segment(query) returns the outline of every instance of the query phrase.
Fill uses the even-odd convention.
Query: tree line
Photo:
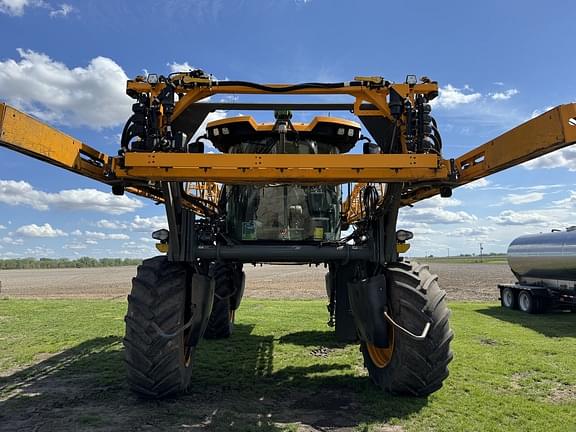
[[[78,268],[101,267],[106,267],[129,266],[138,265],[143,261],[140,259],[116,258],[102,258],[98,259],[89,257],[82,257],[77,259],[57,258],[58,259],[46,258],[30,258],[4,259],[0,260],[0,270],[19,269],[42,269],[65,268]]]

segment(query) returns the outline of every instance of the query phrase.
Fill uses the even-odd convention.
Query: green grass
[[[203,341],[196,355],[192,394],[171,401],[142,403],[130,395],[124,384],[121,340],[125,303],[120,301],[40,300],[1,300],[0,305],[0,422],[11,421],[29,411],[36,413],[50,408],[50,421],[67,423],[53,423],[61,430],[124,430],[142,422],[164,430],[177,430],[184,425],[209,423],[214,430],[296,430],[298,423],[312,424],[319,428],[323,424],[377,431],[380,424],[398,425],[408,431],[495,431],[508,430],[539,431],[576,431],[576,313],[532,316],[501,309],[493,304],[451,303],[455,358],[451,365],[451,374],[442,389],[427,398],[397,398],[384,396],[371,384],[365,373],[357,346],[337,344],[325,323],[327,319],[324,301],[245,301],[238,315],[235,335],[227,341]]]

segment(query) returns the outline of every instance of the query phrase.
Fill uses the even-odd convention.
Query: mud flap
[[[349,343],[353,343],[357,341],[358,337],[354,318],[349,304],[348,285],[347,281],[351,280],[355,266],[351,263],[347,265],[330,266],[331,289],[335,290],[334,297],[335,295],[335,337],[338,342]]]
[[[215,286],[214,279],[207,276],[196,273],[192,276],[191,303],[191,311],[192,311],[190,332],[187,345],[195,348],[202,337],[206,329],[212,309],[214,296]]]
[[[237,310],[239,307],[244,293],[245,287],[245,272],[241,271],[240,274],[240,278],[239,282],[235,276],[234,279],[234,287],[235,291],[234,295],[230,299],[230,306],[231,310]],[[236,276],[236,271],[235,274]]]
[[[387,304],[387,287],[385,275],[378,275],[373,277],[353,282],[348,282],[348,292],[352,311],[357,329],[361,340],[372,344],[377,347],[384,348],[389,346],[388,323],[384,315]]]

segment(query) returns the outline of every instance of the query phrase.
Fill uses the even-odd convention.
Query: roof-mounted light
[[[406,78],[406,84],[411,85],[416,85],[418,81],[416,75],[407,75]]]

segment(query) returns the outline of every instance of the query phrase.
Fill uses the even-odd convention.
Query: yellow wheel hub
[[[383,368],[387,366],[390,362],[392,358],[394,350],[394,333],[392,327],[393,326],[389,326],[389,340],[390,342],[389,347],[383,348],[377,347],[370,343],[366,343],[366,347],[369,355],[371,359],[375,366],[379,368]]]

